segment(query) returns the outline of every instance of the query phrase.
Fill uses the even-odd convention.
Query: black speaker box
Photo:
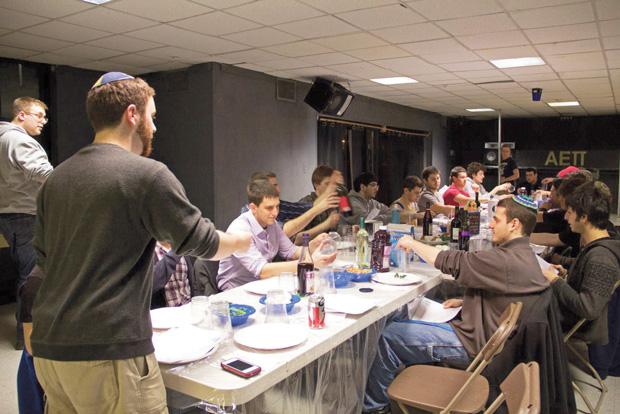
[[[304,101],[318,112],[323,114],[330,115],[342,116],[349,106],[354,97],[353,94],[341,85],[322,78],[317,78],[310,89],[304,100]]]

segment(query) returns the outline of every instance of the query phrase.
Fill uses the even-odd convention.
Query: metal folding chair
[[[422,365],[416,365],[408,367],[399,374],[388,388],[388,396],[395,401],[404,413],[409,413],[407,406],[417,408],[435,413],[474,413],[482,410],[488,398],[489,390],[488,381],[480,374],[496,355],[501,352],[506,341],[516,327],[522,307],[521,301],[509,305],[502,315],[500,325],[465,371],[446,367]]]

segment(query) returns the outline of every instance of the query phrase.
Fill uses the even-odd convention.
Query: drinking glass
[[[205,296],[195,296],[191,298],[191,320],[192,324],[199,325],[204,325],[206,321],[208,315],[209,309],[209,297]]]
[[[335,277],[334,272],[331,267],[327,266],[329,267],[322,268],[319,273],[319,283],[317,288],[316,293],[323,295],[336,293],[335,282]]]
[[[219,332],[222,337],[222,342],[229,340],[232,336],[232,327],[230,315],[230,303],[226,300],[212,300],[210,305],[211,317],[211,322],[213,329]]]
[[[265,323],[288,323],[288,317],[286,309],[286,305],[290,300],[290,294],[280,289],[276,289],[268,291],[265,303],[266,304],[265,313]]]
[[[279,281],[278,285],[281,290],[291,295],[297,291],[297,286],[298,282],[297,278],[293,272],[282,272],[279,276]]]
[[[402,272],[406,272],[408,271],[410,256],[406,250],[402,249],[398,249],[397,251],[398,257],[398,270]]]
[[[320,248],[320,254],[326,256],[332,255],[333,253],[337,251],[337,246],[336,241],[329,237],[328,237],[321,243]]]

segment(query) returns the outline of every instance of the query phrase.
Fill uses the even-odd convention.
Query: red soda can
[[[325,300],[323,296],[316,294],[314,294],[308,297],[308,317],[309,327],[312,329],[320,329],[325,327]]]

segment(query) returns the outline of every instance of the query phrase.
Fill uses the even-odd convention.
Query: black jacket
[[[576,412],[576,406],[568,368],[568,362],[559,319],[559,311],[557,301],[550,288],[540,295],[535,305],[525,309],[520,316],[517,328],[513,335],[509,338],[502,351],[482,373],[489,380],[490,386],[489,404],[496,398],[499,392],[499,385],[516,365],[522,362],[538,361],[540,371],[541,413],[560,413],[567,414]]]

